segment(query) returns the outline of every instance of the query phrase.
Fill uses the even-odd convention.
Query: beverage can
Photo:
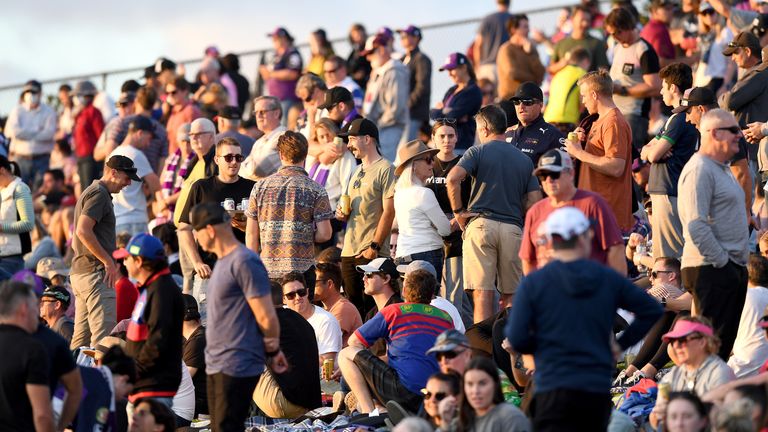
[[[346,147],[346,146],[342,137],[335,137],[333,141],[336,146],[338,152],[342,154]]]
[[[241,207],[243,211],[246,211],[248,209],[249,203],[249,198],[243,198],[241,203]]]
[[[234,199],[230,198],[226,198],[223,204],[224,209],[228,211],[235,211],[236,208]]]
[[[569,132],[567,138],[570,141],[578,141],[578,135],[574,132]]]
[[[340,208],[342,213],[346,215],[349,215],[351,211],[351,199],[349,195],[345,194],[344,194],[340,196],[339,201],[339,206]]]
[[[671,390],[671,387],[669,383],[659,383],[658,386],[658,395],[664,399],[667,400],[669,399],[669,395]]]
[[[334,368],[334,360],[332,359],[324,359],[322,367],[323,377],[326,381],[330,380],[333,374]]]

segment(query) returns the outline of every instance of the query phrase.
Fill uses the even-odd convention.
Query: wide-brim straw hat
[[[395,170],[395,175],[399,176],[408,164],[410,162],[421,156],[438,154],[439,150],[430,148],[423,142],[419,140],[413,140],[400,147],[398,150],[397,159],[400,161]]]

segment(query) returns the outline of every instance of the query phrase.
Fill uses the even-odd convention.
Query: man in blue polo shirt
[[[410,273],[403,287],[403,295],[407,302],[386,306],[350,336],[348,347],[343,349],[338,355],[339,367],[343,376],[357,400],[361,412],[368,413],[374,410],[374,397],[381,406],[392,399],[411,412],[417,412],[422,399],[420,392],[430,375],[438,371],[438,365],[435,358],[426,354],[441,333],[453,327],[452,319],[447,313],[429,304],[437,286],[436,278],[426,270],[417,270]],[[368,348],[381,338],[387,341],[388,364],[375,356]],[[380,268],[368,265],[356,266],[368,278],[381,277]]]
[[[651,166],[647,190],[651,197],[652,205],[651,222],[653,233],[653,257],[668,257],[681,258],[683,245],[682,227],[677,210],[677,184],[683,167],[695,152],[699,137],[694,125],[686,121],[685,112],[688,108],[688,102],[683,97],[684,91],[692,86],[692,69],[684,63],[674,63],[663,68],[659,74],[662,81],[661,93],[664,104],[673,108],[673,113],[657,136],[641,149],[641,159],[649,161]]]
[[[519,123],[516,129],[505,139],[513,144],[530,158],[535,167],[538,163],[538,159],[545,153],[550,150],[559,148],[563,146],[561,142],[563,135],[556,127],[546,122],[543,117],[543,94],[539,86],[532,82],[524,82],[518,88],[511,100],[514,104]]]

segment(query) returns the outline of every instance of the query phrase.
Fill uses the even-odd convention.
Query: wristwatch
[[[627,96],[629,94],[628,89],[626,86],[621,86],[619,89],[619,94],[623,96]]]
[[[661,305],[666,308],[667,302],[667,297],[662,297],[661,300]]]
[[[373,250],[378,252],[379,251],[381,247],[377,242],[374,241],[370,243],[369,248],[373,249]]]

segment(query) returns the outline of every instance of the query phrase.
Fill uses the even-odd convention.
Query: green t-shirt
[[[566,53],[580,47],[584,48],[589,52],[592,59],[590,69],[592,71],[599,69],[601,67],[609,67],[609,63],[606,55],[607,49],[605,42],[587,34],[583,39],[575,39],[570,36],[563,39],[556,44],[554,48],[554,53],[551,61],[556,62],[565,57]]]

